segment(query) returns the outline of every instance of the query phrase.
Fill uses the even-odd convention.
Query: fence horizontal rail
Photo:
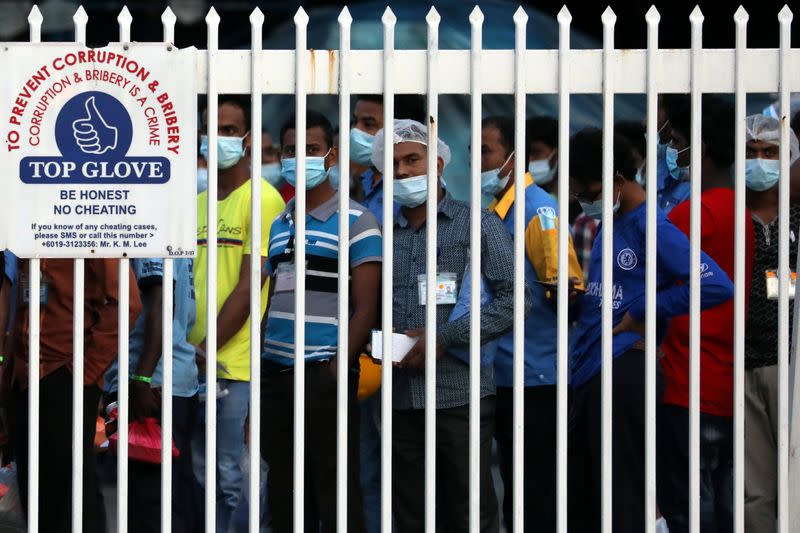
[[[603,81],[603,51],[599,49],[567,51],[565,59],[570,66],[564,90],[574,94],[601,94]],[[733,93],[736,56],[735,49],[704,49],[699,52],[700,77],[696,82],[704,93]],[[676,49],[654,50],[655,84],[659,93],[688,93],[690,89],[690,50]],[[744,80],[744,91],[750,93],[773,93],[777,91],[780,51],[776,49],[746,49],[742,52],[742,67],[748,74]],[[618,94],[646,93],[646,68],[648,49],[618,50],[611,51],[611,71],[615,81],[614,92]],[[559,92],[558,66],[559,50],[526,50],[524,60],[526,94],[554,94]],[[350,50],[349,83],[351,94],[383,92],[383,50]],[[266,67],[260,89],[264,94],[295,94],[295,52],[291,50],[263,50],[260,56]],[[426,50],[394,50],[394,94],[423,94],[426,89]],[[340,59],[338,50],[306,50],[308,94],[338,94],[339,66]],[[508,73],[513,72],[515,52],[511,50],[484,50],[479,53],[483,69],[482,94],[514,94],[514,79]],[[216,52],[218,63],[218,89],[220,93],[249,93],[251,89],[249,77],[240,74],[249,71],[251,52],[244,50],[220,50]],[[440,66],[439,94],[470,94],[470,50],[439,50]],[[787,62],[798,67],[789,69],[787,81],[791,92],[800,91],[800,49],[787,51]],[[198,92],[207,93],[206,51],[198,49]]]

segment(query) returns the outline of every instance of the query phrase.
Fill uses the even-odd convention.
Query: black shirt
[[[778,271],[779,256],[778,252],[779,242],[779,216],[767,225],[757,217],[752,216],[755,234],[755,247],[752,282],[745,328],[745,366],[749,369],[778,364],[778,300],[767,300],[765,271]],[[792,205],[790,209],[790,269],[796,272],[796,261],[798,245],[797,239],[800,226],[800,206]],[[794,304],[790,301],[789,311],[790,335]]]

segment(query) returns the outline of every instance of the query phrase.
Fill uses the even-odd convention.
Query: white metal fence
[[[570,94],[585,93],[601,94],[603,98],[603,257],[611,258],[614,94],[647,94],[646,500],[647,533],[655,533],[656,506],[656,99],[658,93],[691,93],[692,112],[691,145],[700,146],[702,93],[733,93],[736,101],[736,176],[744,176],[745,99],[748,93],[779,93],[781,103],[781,181],[780,181],[779,532],[800,531],[800,512],[789,507],[791,496],[796,502],[800,481],[796,463],[789,463],[797,448],[796,436],[790,454],[789,415],[789,93],[800,91],[800,50],[790,47],[791,11],[786,7],[776,16],[780,31],[779,49],[747,49],[747,14],[741,7],[731,22],[736,25],[736,48],[704,49],[702,45],[703,16],[698,8],[688,18],[692,29],[691,50],[658,49],[659,16],[654,7],[647,13],[648,47],[641,50],[619,50],[614,47],[615,14],[609,8],[603,15],[603,50],[570,50],[570,13],[565,7],[557,16],[560,32],[558,50],[526,50],[526,13],[518,9],[512,21],[516,37],[514,50],[482,50],[482,14],[477,6],[469,18],[472,30],[471,50],[438,50],[438,27],[441,20],[434,7],[427,16],[428,50],[394,50],[396,17],[388,7],[383,17],[384,47],[382,50],[350,50],[350,29],[353,22],[346,7],[339,16],[340,48],[332,51],[308,50],[306,46],[307,15],[301,7],[294,18],[296,24],[296,50],[261,50],[263,15],[257,8],[251,14],[251,50],[220,50],[218,47],[219,16],[212,7],[207,16],[208,50],[197,50],[199,90],[208,95],[209,158],[208,220],[217,219],[217,94],[244,93],[252,95],[253,153],[260,153],[262,95],[295,94],[297,115],[297,241],[305,242],[305,130],[306,96],[312,94],[339,94],[341,125],[350,123],[350,95],[383,93],[385,123],[388,128],[394,115],[392,95],[426,93],[432,134],[436,134],[438,96],[447,94],[471,94],[472,146],[480,146],[481,98],[483,94],[514,94],[517,154],[524,153],[525,95],[555,93],[559,95],[559,163],[562,178],[568,175]],[[744,532],[744,180],[736,179],[736,261],[735,280],[735,531]],[[524,188],[516,188],[514,262],[514,471],[523,472]],[[568,276],[558,277],[557,531],[567,531]],[[603,262],[602,433],[603,482],[602,483],[603,532],[611,532],[612,261]],[[120,259],[118,531],[127,531],[128,259]],[[470,531],[479,530],[479,313],[471,314],[471,389],[470,389]],[[690,471],[691,531],[699,531],[699,312],[691,313]],[[392,531],[392,366],[383,365],[382,378],[382,531]],[[347,365],[338,365],[338,526],[339,531],[347,530]],[[39,531],[39,387],[36,372],[29,378],[30,420],[29,531]],[[700,310],[700,150],[691,150],[691,309]],[[74,428],[81,428],[83,367],[83,259],[75,259]],[[250,472],[259,472],[260,320],[251,320]],[[208,384],[216,381],[217,229],[213,223],[208,228]],[[258,317],[260,302],[261,180],[252,180],[251,316]],[[427,287],[435,285],[436,223],[436,143],[430,143],[428,152]],[[435,358],[426,358],[425,471],[435,473]],[[171,402],[163,403],[162,530],[171,530]],[[393,232],[385,230],[383,238],[382,330],[392,330]],[[74,430],[73,531],[82,531],[82,431]],[[480,249],[480,152],[473,150],[471,159],[472,249]],[[294,529],[303,531],[304,446],[294,447]],[[216,388],[209,386],[207,404],[206,465],[216,464]],[[346,276],[339,276],[339,349],[347,353],[348,285]],[[30,298],[30,368],[39,367],[39,298]],[[172,331],[170,319],[163,326],[164,398],[171,398]],[[514,530],[522,532],[536,517],[526,515],[522,505],[523,475],[514,476]],[[436,484],[434,474],[425,477],[426,531],[435,531]],[[305,247],[297,247],[296,315],[304,315]],[[304,416],[304,365],[296,365],[294,417],[301,422]],[[435,351],[435,291],[427,291],[427,353]],[[385,168],[384,228],[392,228],[392,166]],[[172,260],[165,260],[163,316],[172,316]],[[559,225],[559,272],[567,272],[568,224]],[[340,272],[347,270],[348,226],[346,217],[340,219]],[[215,490],[206,490],[205,531],[215,531]],[[31,44],[41,42],[42,17],[35,6],[29,16]],[[132,17],[126,8],[118,15],[120,42],[130,42]],[[85,43],[88,17],[81,7],[75,15],[75,42]],[[175,17],[168,8],[162,16],[165,43],[174,42]],[[304,358],[304,321],[295,321],[295,358]],[[567,179],[558,180],[559,212],[568,213],[569,184]],[[31,295],[40,293],[39,258],[30,259]],[[340,167],[349,168],[349,136],[340,135]],[[250,502],[259,502],[259,476],[250,475]],[[259,505],[250,505],[250,532],[258,532]],[[304,423],[294,423],[294,442],[304,442]],[[519,181],[525,173],[523,158],[516,158],[515,177]],[[479,284],[472,283],[471,306],[479,307]],[[206,487],[215,487],[215,468],[206,468]],[[471,254],[471,271],[480,272],[481,254]],[[349,204],[348,190],[341,190],[340,209],[346,213]],[[383,354],[392,353],[392,336],[384,336]],[[388,160],[393,152],[392,138],[386,135],[384,145]],[[253,158],[252,176],[260,173],[259,162]]]

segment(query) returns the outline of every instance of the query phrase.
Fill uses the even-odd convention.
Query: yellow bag
[[[365,354],[361,354],[359,359],[360,369],[360,376],[358,390],[358,400],[362,401],[370,397],[380,388],[381,382],[381,375],[382,367]]]

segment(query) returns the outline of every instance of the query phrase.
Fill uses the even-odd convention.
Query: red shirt
[[[718,416],[733,416],[734,299],[701,313],[700,369],[700,412]],[[701,199],[701,247],[727,274],[735,284],[734,275],[735,198],[733,189],[715,188],[703,192]],[[675,316],[671,321],[663,345],[664,356],[660,362],[665,379],[664,403],[688,408],[689,386],[689,315]],[[748,209],[745,218],[746,249],[745,264],[745,307],[750,288],[754,250],[754,238],[752,220]],[[689,237],[690,231],[690,202],[686,200],[670,212],[669,219]]]

